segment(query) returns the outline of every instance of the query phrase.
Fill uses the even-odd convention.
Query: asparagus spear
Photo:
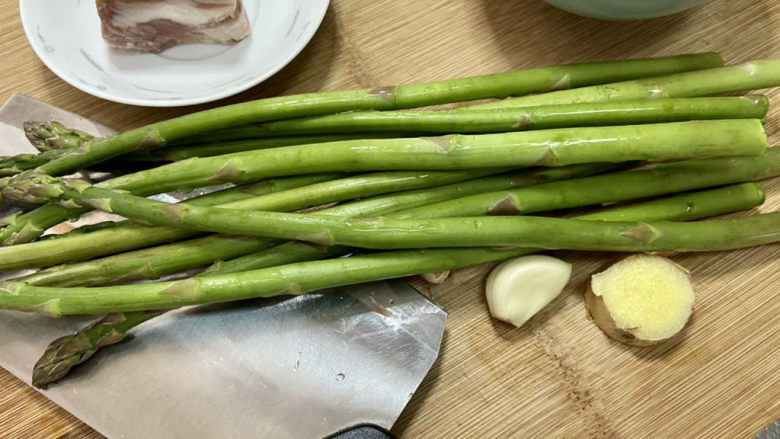
[[[579,173],[594,172],[601,168],[554,168],[517,175],[513,174],[468,181],[432,189],[380,196],[336,207],[323,212],[332,215],[350,216],[383,215],[402,209],[407,209],[391,216],[399,218],[425,218],[449,216],[459,216],[459,212],[472,215],[479,215],[498,210],[518,209],[524,213],[636,198],[772,177],[780,173],[780,149],[772,148],[763,156],[723,158],[655,165],[641,169],[563,182],[555,182],[519,189],[514,193],[468,195],[553,180],[574,177]],[[216,259],[232,258],[261,249],[269,244],[267,240],[229,237],[211,237],[202,241],[183,243],[66,267],[57,267],[32,275],[29,281],[71,282],[75,279],[85,283],[113,281],[117,275],[128,279],[159,276],[209,263]],[[0,249],[0,269],[16,269],[82,259],[127,248],[133,241],[131,233],[138,233],[140,242],[149,245],[158,237],[162,240],[191,236],[195,233],[175,228],[154,228],[132,225],[117,231],[108,231],[57,242],[40,242]],[[233,206],[258,210],[289,210],[304,206],[284,204],[316,192],[307,187],[298,190],[244,202]],[[290,200],[274,205],[273,199]],[[96,247],[93,242],[107,242]],[[123,239],[110,239],[119,236]]]
[[[349,174],[339,173],[325,173],[321,174],[311,174],[267,179],[228,188],[187,199],[183,202],[190,205],[207,206],[240,206],[244,203],[262,196],[278,196],[273,194],[279,194],[303,187],[314,186],[343,179],[349,178]]]
[[[101,348],[115,344],[125,339],[128,330],[163,313],[165,311],[144,311],[129,313],[116,313],[110,314],[82,329],[73,335],[61,337],[49,344],[43,355],[36,363],[33,370],[32,381],[33,386],[45,389],[49,384],[59,380],[68,374],[71,368],[88,360]]]
[[[93,140],[94,136],[75,129],[68,128],[57,122],[42,122],[26,121],[23,125],[24,132],[29,141],[42,153],[38,154],[21,154],[14,156],[0,157],[0,177],[11,176],[23,171],[37,167],[66,154],[73,152],[85,142]]]
[[[673,196],[624,206],[616,207],[590,213],[579,215],[575,218],[582,220],[617,221],[690,221],[707,218],[757,207],[765,202],[765,193],[759,184],[750,182],[726,186]]]
[[[241,129],[241,135],[245,137],[262,137],[299,134],[395,132],[430,133],[479,133],[567,127],[653,123],[704,119],[763,118],[767,113],[769,102],[765,96],[746,96],[741,97],[692,98],[684,99],[610,101],[589,103],[549,105],[491,110],[455,111],[389,111],[357,112],[275,121],[257,124]],[[238,135],[238,128],[224,135]]]
[[[476,194],[408,209],[392,214],[393,218],[401,219],[488,215],[514,215],[547,210],[552,203],[558,209],[648,197],[771,177],[780,174],[780,151],[771,150],[772,155],[763,156],[768,160],[753,160],[741,157],[654,164],[631,170],[550,183],[543,185]],[[752,168],[754,179],[745,173],[751,165],[761,163],[760,168]],[[774,171],[770,171],[765,166],[773,162]]]
[[[308,185],[312,185],[342,177],[346,174],[331,173],[329,174],[315,174],[269,179],[214,191],[203,195],[196,196],[189,194],[185,203],[199,206],[238,205],[251,199]],[[133,235],[127,233],[127,228],[136,229],[138,225],[130,221],[106,221],[99,223],[86,225],[62,234],[50,234],[43,239],[47,242],[57,238],[61,244],[64,238],[73,239],[78,235],[83,235],[82,240],[89,248],[95,248],[104,253],[118,251],[111,245],[118,245],[120,249],[125,248],[132,244],[127,239],[132,239]],[[166,230],[157,236],[142,237],[141,241],[134,244],[140,247],[175,238],[175,236],[165,235]],[[9,250],[0,248],[0,253],[5,253]],[[9,255],[11,259],[16,257]],[[60,249],[67,247],[63,245]],[[55,253],[59,250],[53,249]],[[48,252],[53,250],[42,250]]]
[[[608,100],[636,99],[677,98],[703,96],[754,90],[780,86],[780,60],[756,60],[733,66],[720,67],[693,72],[679,73],[656,77],[633,80],[553,92],[540,95],[513,98],[490,103],[464,107],[463,111],[573,103],[596,102]]]
[[[151,279],[208,264],[220,259],[229,259],[260,250],[276,242],[268,239],[217,235],[128,253],[86,262],[54,267],[25,277],[25,282],[69,286],[141,279]],[[442,186],[374,197],[320,211],[324,214],[375,213],[421,205],[426,203],[484,191],[535,184],[546,181],[591,174],[606,169],[606,165],[577,165],[569,167],[533,169],[474,179]],[[71,261],[93,255],[117,244],[125,246],[132,241],[132,236],[122,235],[124,239],[114,239],[118,234],[116,230],[113,235],[105,233],[72,239],[64,238],[55,243],[41,242],[0,249],[0,269],[11,269],[41,265],[41,261]],[[333,199],[338,185],[322,184],[284,192],[271,196],[266,196],[222,207],[276,210],[293,210],[308,205],[307,200],[318,203]],[[129,227],[146,243],[158,236],[169,236],[173,233],[180,238],[198,233],[178,228],[136,226]],[[349,191],[354,182],[362,178],[370,183],[372,175],[346,180],[344,197],[365,197],[378,191]],[[430,172],[427,178],[420,178],[422,182],[441,183],[445,180],[430,180],[433,176]],[[94,242],[106,242],[92,252]],[[405,186],[410,189],[412,181],[406,181]],[[124,232],[126,227],[117,231]]]
[[[614,208],[581,217],[593,220],[669,220],[682,221],[693,220],[753,207],[763,202],[764,194],[759,185],[747,183],[657,200],[624,207]],[[158,315],[158,312],[137,311],[124,313],[112,313],[72,335],[66,336],[52,342],[33,370],[33,386],[44,387],[64,377],[72,367],[82,363],[103,347],[123,340],[130,329]],[[252,269],[270,267],[338,255],[344,249],[332,247],[328,249],[312,247],[298,243],[289,243],[281,246],[286,249],[272,248],[267,251],[253,255]],[[224,270],[218,270],[219,274],[231,273],[227,264]],[[528,249],[526,253],[533,253],[534,249]]]
[[[16,214],[0,219],[0,223],[7,226],[0,231],[0,243],[5,246],[29,242],[38,237],[50,227],[68,219],[76,218],[89,210],[81,207],[70,207],[53,204],[48,204],[25,214]],[[216,183],[208,178],[201,178],[189,186],[158,184],[148,184],[152,181],[144,178],[152,178],[157,172],[148,171],[139,176],[132,174],[108,180],[98,184],[102,187],[130,190],[139,195],[147,195],[192,187],[206,186]],[[160,176],[163,180],[168,179],[176,181],[178,171],[167,172],[163,169],[166,175]],[[249,177],[247,181],[258,180]],[[196,161],[195,166],[199,167]]]
[[[762,204],[764,200],[764,193],[760,186],[754,183],[743,183],[692,193],[682,194],[657,200],[618,207],[578,216],[575,218],[587,220],[628,221],[646,220],[651,221],[669,220],[674,221],[688,221],[751,208]],[[218,262],[204,272],[204,274],[226,274],[246,271],[291,263],[345,255],[355,250],[349,247],[340,246],[322,247],[295,241],[285,243],[228,261]]]
[[[575,247],[579,233],[589,234],[621,232],[625,242],[618,240],[605,246],[604,250],[627,250],[638,242],[647,245],[664,241],[663,227],[658,231],[646,225],[624,225],[625,229],[591,230],[592,224],[583,225],[567,224],[566,220],[525,217],[471,217],[424,220],[401,220],[389,218],[342,218],[321,215],[250,211],[182,205],[172,205],[92,186],[82,180],[71,180],[63,184],[50,177],[31,182],[30,192],[46,196],[59,195],[77,202],[153,224],[188,228],[214,232],[300,240],[322,245],[341,245],[377,249],[395,249],[399,248],[503,245],[508,246],[526,245],[553,248],[588,249],[588,247]],[[555,231],[555,227],[564,227],[545,241],[536,241],[528,232],[548,234]],[[764,220],[755,220],[757,225],[771,229],[773,215]],[[704,243],[693,240],[692,249],[704,249]],[[563,233],[566,227],[575,233]]]
[[[752,95],[742,97],[612,101],[578,104],[570,104],[474,111],[467,113],[456,111],[412,111],[356,112],[262,123],[233,129],[216,131],[198,136],[198,140],[211,143],[167,147],[124,156],[129,160],[162,161],[176,161],[194,157],[204,157],[281,146],[355,139],[360,136],[352,134],[315,134],[320,133],[361,133],[360,138],[402,137],[404,133],[479,133],[554,128],[570,126],[586,126],[652,123],[691,120],[743,118],[764,118],[770,102],[764,95]],[[296,136],[262,138],[290,134]]]
[[[51,160],[60,156],[64,153],[62,149],[53,149],[37,154],[33,154],[27,153],[4,157],[0,158],[0,176],[12,176],[24,170],[34,168]]]
[[[103,188],[129,190],[140,195],[225,182],[237,183],[275,176],[316,172],[403,169],[437,170],[513,166],[560,166],[570,164],[594,162],[620,162],[632,160],[666,160],[735,155],[761,154],[766,145],[766,138],[759,120],[737,120],[695,121],[640,125],[574,128],[480,135],[457,135],[429,138],[401,139],[379,139],[293,146],[182,161],[120,177],[97,184]],[[83,213],[84,209],[67,210],[60,206],[48,205],[16,218],[0,232],[0,240],[4,245],[26,242],[40,235],[45,229],[66,219]],[[29,191],[30,180],[22,180],[3,189],[3,195],[11,199],[39,202],[47,199]]]
[[[511,196],[523,200],[519,213],[529,213],[610,201],[644,197],[749,180],[759,180],[775,176],[780,172],[780,149],[773,149],[763,158],[744,157],[665,164],[642,169],[520,188]],[[202,265],[216,260],[233,258],[264,247],[268,242],[261,239],[214,236],[202,240],[170,245],[68,266],[56,267],[29,276],[23,279],[31,284],[72,286],[144,278],[153,278]],[[320,212],[328,215],[349,216],[381,215],[389,213],[396,218],[426,218],[450,216],[458,213],[440,207],[449,203],[434,201],[461,196],[454,205],[472,214],[484,214],[495,204],[479,202],[481,197],[477,196],[474,202],[479,209],[471,210],[465,200],[474,199],[469,193],[483,192],[493,186],[493,181],[502,184],[495,176],[430,189],[385,195],[334,207]],[[216,264],[211,270],[222,272],[244,271],[264,266],[262,261],[272,258],[283,261],[300,253],[323,256],[347,253],[350,249],[313,247],[307,244],[291,243]],[[536,177],[532,173],[528,179],[504,183],[522,187],[521,183],[535,183]],[[605,194],[593,197],[601,188],[609,188]],[[260,266],[254,266],[256,258],[262,262]],[[504,195],[500,193],[497,199],[503,199]],[[409,206],[426,206],[415,209]],[[53,248],[49,253],[58,253]]]
[[[57,239],[48,239],[33,243],[11,247],[0,247],[0,271],[45,266],[70,260],[78,260],[147,246],[177,239],[183,236],[190,236],[193,232],[160,228],[144,234],[149,227],[130,222],[124,222],[110,227],[92,228],[83,231],[80,229],[64,235],[55,235]],[[302,186],[315,184],[336,178],[340,174],[314,174],[308,175],[265,180],[224,190],[187,200],[186,203],[203,206],[218,205],[240,206],[242,201],[276,193],[282,193]],[[61,206],[51,205],[62,210]]]
[[[407,244],[396,241],[417,234],[411,245],[436,245],[455,244],[474,248],[447,248],[392,251],[294,264],[239,273],[192,278],[179,281],[106,287],[41,287],[13,281],[0,283],[0,308],[24,311],[33,311],[52,316],[150,310],[288,294],[302,294],[319,289],[394,277],[452,269],[504,259],[527,252],[525,248],[505,247],[509,245],[535,248],[607,251],[705,251],[726,250],[767,244],[780,241],[780,211],[730,220],[711,220],[692,223],[678,222],[616,222],[534,217],[507,217],[439,219],[435,222],[413,223],[413,227],[398,221],[384,221],[360,222],[349,234],[335,233],[336,227],[329,228],[336,241],[365,246],[379,244],[384,247],[402,247]],[[480,245],[503,245],[502,249],[480,247]],[[368,231],[363,239],[354,238]],[[381,225],[394,227],[382,231]]]
[[[44,122],[32,121],[27,121],[23,123],[23,129],[28,140],[40,151],[57,150],[77,148],[87,141],[93,140],[95,137],[89,134],[79,130],[69,128],[55,121]]]
[[[400,133],[375,133],[358,135],[354,134],[306,135],[285,136],[262,139],[245,138],[241,133],[222,131],[213,133],[217,136],[211,139],[210,132],[198,137],[199,142],[195,144],[187,144],[180,146],[173,146],[160,148],[149,151],[141,151],[129,154],[121,157],[130,161],[177,161],[195,157],[206,157],[260,149],[264,149],[314,143],[326,143],[335,141],[352,140],[371,138],[385,138],[402,137]],[[239,140],[232,138],[232,136],[237,136]]]
[[[235,188],[233,192],[247,191],[258,196],[231,201],[223,193],[216,201],[220,207],[291,211],[347,199],[415,188],[430,187],[469,179],[494,172],[478,170],[472,171],[428,172],[392,172],[364,174],[321,183],[312,182],[305,177],[289,177],[293,183],[302,182],[295,186],[286,179],[275,179],[268,183],[260,182],[246,188],[242,186]],[[69,261],[81,260],[194,236],[199,232],[180,228],[152,227],[130,222],[109,231],[94,231],[88,234],[65,236],[53,241],[42,241],[0,248],[0,270],[8,270],[46,266]],[[603,165],[583,165],[557,170],[538,169],[518,172],[491,178],[475,187],[493,188],[510,187],[514,181],[534,181],[545,176],[552,178],[566,178],[600,171]],[[215,195],[187,201],[190,205],[209,205]],[[226,245],[234,251],[240,251],[240,239],[230,238]],[[210,241],[205,251],[218,253],[217,249],[225,247]],[[155,266],[160,269],[167,264],[180,262],[166,258]],[[139,261],[145,266],[153,261],[146,256]],[[194,256],[193,249],[187,248],[187,259]],[[266,184],[280,191],[266,192]],[[304,185],[307,181],[314,184]]]
[[[161,148],[136,152],[121,157],[121,162],[118,166],[129,164],[137,166],[146,162],[165,162],[182,160],[187,158],[211,156],[251,150],[314,143],[321,143],[344,140],[354,140],[364,138],[385,138],[400,137],[399,133],[372,133],[359,135],[351,134],[329,135],[276,137],[265,139],[256,139],[233,141],[225,141]],[[39,154],[21,154],[14,156],[0,158],[0,177],[15,175],[22,171],[35,168],[76,148],[68,149],[58,149],[46,151]]]
[[[652,76],[677,71],[685,71],[723,65],[720,55],[710,53],[661,58],[566,65],[422,84],[357,90],[325,92],[271,98],[226,106],[190,114],[121,133],[115,136],[87,143],[74,152],[58,158],[3,182],[0,179],[0,187],[27,176],[31,171],[55,176],[65,174],[140,148],[163,145],[174,140],[209,131],[271,120],[355,110],[381,110],[409,108],[492,97],[501,97],[608,82],[624,79]]]
[[[752,119],[696,121],[638,125],[572,128],[476,135],[452,135],[432,138],[378,139],[292,146],[183,161],[117,178],[99,186],[105,188],[135,190],[139,188],[153,188],[160,192],[224,182],[238,183],[261,178],[294,174],[336,171],[403,170],[415,169],[434,170],[472,169],[490,167],[557,166],[581,163],[606,162],[621,162],[633,160],[666,160],[733,155],[758,155],[766,148],[766,136],[760,121]],[[45,202],[47,197],[30,192],[29,180],[22,180],[3,189],[3,196],[9,199],[31,202]]]

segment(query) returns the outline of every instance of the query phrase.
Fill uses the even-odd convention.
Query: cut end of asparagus
[[[439,284],[443,283],[447,279],[448,279],[451,273],[451,270],[443,270],[445,271],[431,272],[421,274],[422,278],[429,283],[434,284]]]
[[[768,97],[764,95],[747,95],[739,97],[746,100],[752,104],[760,107],[768,109],[770,102]]]

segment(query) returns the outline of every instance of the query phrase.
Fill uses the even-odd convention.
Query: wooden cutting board
[[[458,271],[445,283],[432,287],[415,278],[413,283],[451,311],[441,357],[393,429],[398,436],[413,438],[484,438],[488,437],[559,438],[751,438],[780,415],[780,245],[740,251],[674,257],[691,271],[699,291],[694,319],[681,342],[650,348],[627,348],[608,340],[587,318],[581,295],[588,275],[614,257],[606,254],[557,253],[575,266],[571,287],[524,328],[517,329],[490,319],[482,292],[489,265]],[[775,0],[717,0],[675,16],[642,22],[616,23],[591,20],[561,12],[538,0],[441,0],[424,2],[413,0],[333,0],[322,26],[308,47],[287,67],[265,83],[221,103],[229,103],[281,94],[411,83],[565,63],[705,51],[721,51],[728,64],[763,58],[780,58],[780,3]],[[18,91],[123,130],[206,107],[148,109],[111,103],[86,95],[58,79],[35,56],[22,33],[16,0],[0,0],[0,46],[5,61],[0,65],[0,101]],[[0,368],[0,437],[95,438],[99,435]],[[780,106],[772,109],[766,127],[771,144],[780,144]],[[780,209],[780,179],[766,182],[768,202],[761,210]],[[770,90],[768,96],[780,102],[780,90]]]

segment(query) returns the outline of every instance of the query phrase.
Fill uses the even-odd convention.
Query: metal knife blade
[[[448,313],[402,281],[388,281],[341,288],[298,297],[183,309],[160,316],[135,330],[138,339],[109,348],[73,371],[67,379],[40,392],[103,434],[113,438],[232,437],[320,438],[358,424],[374,424],[389,430],[437,358]],[[0,365],[29,385],[32,367],[49,342],[60,336],[74,332],[91,318],[52,319],[32,314],[0,311]],[[0,134],[14,127],[19,132],[23,120],[48,118],[93,134],[110,134],[110,129],[86,122],[79,116],[17,94],[0,111]],[[25,152],[14,148],[12,154]]]
[[[780,439],[780,419],[778,419],[755,437],[754,439]]]

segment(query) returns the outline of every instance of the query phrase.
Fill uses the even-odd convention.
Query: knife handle
[[[327,437],[326,439],[395,439],[395,437],[388,431],[378,426],[370,424],[362,424],[341,431]]]

